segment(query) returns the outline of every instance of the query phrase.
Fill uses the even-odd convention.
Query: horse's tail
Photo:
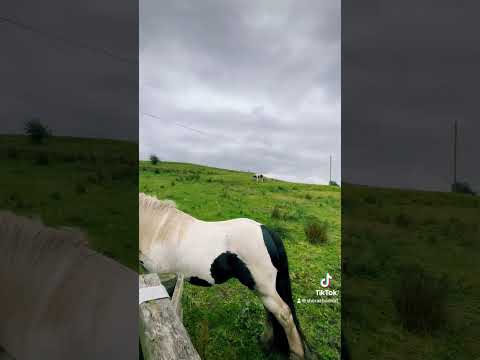
[[[292,294],[291,285],[289,274],[288,261],[287,255],[282,241],[278,235],[273,231],[262,225],[262,230],[264,241],[273,264],[277,270],[276,285],[276,291],[282,299],[289,307],[292,314],[293,320],[303,342],[305,353],[309,352],[309,350],[299,323],[297,316]],[[288,340],[283,328],[272,313],[267,310],[267,315],[273,329],[273,345],[275,349],[287,353],[289,352]]]

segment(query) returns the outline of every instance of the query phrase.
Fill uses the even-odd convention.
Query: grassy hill
[[[480,245],[480,198],[469,195],[373,188],[360,186],[343,185],[342,221],[344,228],[342,243],[343,279],[343,311],[342,326],[355,359],[453,359],[475,359],[480,353],[480,321],[480,268],[478,264]]]
[[[13,211],[14,213],[37,217],[50,226],[66,226],[78,228],[87,233],[91,247],[136,270],[138,262],[137,248],[138,226],[137,212],[138,200],[135,189],[138,181],[137,156],[137,144],[122,141],[52,137],[44,144],[32,145],[25,136],[10,136],[0,135],[0,157],[1,165],[0,188],[0,209]]]
[[[316,298],[316,290],[321,288],[319,283],[327,271],[334,276],[332,289],[340,290],[341,284],[340,261],[340,189],[336,187],[315,185],[297,184],[274,180],[258,183],[251,179],[252,174],[189,164],[163,162],[154,166],[146,162],[140,162],[140,191],[162,198],[176,200],[178,208],[202,220],[213,221],[244,217],[250,218],[271,226],[283,237],[289,259],[294,298]],[[257,339],[264,327],[264,311],[260,300],[236,280],[231,280],[225,284],[209,288],[203,288],[186,284],[183,300],[185,324],[197,349],[204,359],[275,359],[276,355],[263,353]],[[305,335],[316,350],[326,359],[338,359],[340,342],[340,304],[297,303],[297,312]],[[328,223],[328,242],[318,245],[308,242],[304,230],[304,224],[312,216]]]

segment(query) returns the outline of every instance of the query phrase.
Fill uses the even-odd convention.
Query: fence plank
[[[146,360],[200,360],[200,357],[193,346],[188,334],[175,310],[174,306],[169,298],[150,301],[139,305],[140,341],[144,358]],[[139,276],[139,288],[161,285],[159,277],[155,274],[148,274]],[[181,288],[179,290],[181,297]]]

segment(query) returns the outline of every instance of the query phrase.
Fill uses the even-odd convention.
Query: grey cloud
[[[217,166],[272,173],[284,178],[291,176],[298,181],[325,181],[328,177],[328,157],[332,152],[338,161],[334,178],[340,179],[340,3],[328,1],[266,1],[208,1],[202,2],[182,1],[174,2],[142,1],[140,11],[140,65],[141,111],[154,114],[161,119],[142,115],[140,122],[140,156],[144,158],[154,152],[165,159],[194,162]],[[174,122],[201,130],[206,135],[174,125]]]
[[[478,32],[472,31],[478,21],[476,15],[479,11],[468,10],[459,3],[441,1],[435,3],[435,7],[412,1],[397,2],[391,1],[372,1],[358,2],[350,1],[344,4],[342,39],[342,76],[343,82],[342,107],[343,178],[347,181],[383,186],[408,187],[432,190],[448,190],[452,181],[452,131],[454,119],[459,121],[459,179],[468,181],[480,190],[480,167],[476,166],[478,150],[477,100],[479,49],[472,44],[478,43]]]

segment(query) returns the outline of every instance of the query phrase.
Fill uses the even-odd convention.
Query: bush
[[[274,219],[283,219],[282,211],[278,205],[275,205],[272,210],[271,214],[271,218]]]
[[[395,217],[395,222],[397,226],[405,228],[411,225],[412,224],[412,220],[408,215],[401,213],[403,214],[400,214]]]
[[[156,155],[152,154],[150,157],[150,163],[151,161],[152,165],[155,165],[159,163],[160,161],[160,160]]]
[[[61,200],[62,197],[60,193],[58,192],[54,192],[50,194],[50,197],[54,200]]]
[[[49,158],[47,154],[45,153],[38,153],[35,158],[34,162],[36,165],[47,166],[49,163]]]
[[[311,194],[307,193],[305,196],[305,199],[308,200],[312,200],[312,198]]]
[[[452,192],[467,194],[472,195],[476,195],[476,194],[472,189],[470,185],[466,182],[457,182],[453,184],[452,185]]]
[[[307,239],[309,243],[316,244],[320,244],[328,242],[328,236],[329,224],[325,221],[321,221],[317,219],[312,218],[307,220],[304,226],[304,231]]]
[[[75,192],[78,194],[83,194],[87,192],[87,190],[86,186],[80,183],[76,184],[75,188]]]
[[[448,291],[446,284],[446,278],[440,279],[433,278],[422,269],[416,266],[400,270],[400,277],[397,285],[392,292],[393,301],[402,325],[409,331],[426,333],[439,328],[446,323],[446,311],[447,307],[446,294]]]
[[[41,144],[51,135],[51,131],[37,119],[33,119],[25,123],[24,129],[26,134],[34,144]]]
[[[7,157],[10,159],[17,159],[18,157],[18,151],[15,147],[11,147],[7,149]]]

